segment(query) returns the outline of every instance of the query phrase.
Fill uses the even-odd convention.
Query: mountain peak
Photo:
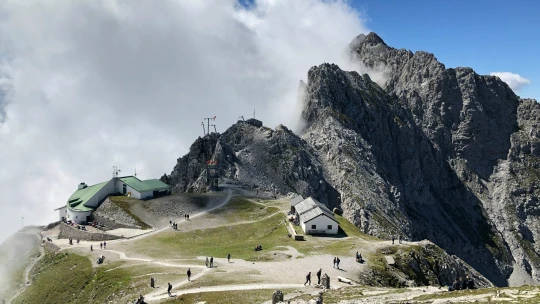
[[[360,47],[362,45],[368,45],[375,46],[381,44],[387,46],[380,36],[378,36],[375,32],[371,32],[366,35],[367,34],[360,34],[353,39],[349,45],[351,49],[355,49]]]

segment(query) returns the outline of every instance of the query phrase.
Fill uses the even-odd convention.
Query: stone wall
[[[141,227],[138,222],[121,208],[117,205],[112,202],[107,198],[101,205],[93,214],[94,220],[103,224],[108,227],[113,229],[122,228],[135,228],[140,229]]]
[[[104,233],[94,233],[77,229],[66,224],[60,224],[60,232],[58,236],[59,239],[64,239],[73,238],[74,240],[78,238],[81,240],[90,241],[99,241],[112,240],[121,238],[121,237]]]
[[[139,229],[140,227],[129,225],[123,224],[116,221],[112,218],[104,216],[101,214],[94,214],[94,221],[98,222],[103,225],[111,229],[126,228],[134,229],[133,228]]]

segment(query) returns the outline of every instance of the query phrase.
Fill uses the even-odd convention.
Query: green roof
[[[109,182],[100,183],[92,186],[88,186],[82,189],[79,189],[73,193],[71,197],[68,200],[68,206],[71,210],[84,212],[89,211],[93,211],[94,209],[93,207],[89,207],[85,205],[90,198],[91,198]]]
[[[143,192],[154,191],[169,189],[171,187],[158,179],[154,179],[142,181],[135,177],[131,176],[128,177],[122,177],[119,179],[135,190],[139,192]]]

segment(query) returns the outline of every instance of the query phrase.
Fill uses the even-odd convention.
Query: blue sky
[[[530,80],[531,84],[516,93],[522,97],[531,97],[540,101],[540,19],[540,1],[516,1],[482,0],[467,1],[419,0],[412,1],[392,0],[379,1],[373,0],[352,0],[352,4],[358,10],[366,14],[368,19],[367,27],[378,34],[389,45],[396,48],[405,48],[414,51],[423,50],[434,54],[447,68],[462,66],[470,67],[480,74],[488,74],[492,72],[512,72]]]

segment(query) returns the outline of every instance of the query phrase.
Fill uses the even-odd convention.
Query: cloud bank
[[[185,154],[191,143],[202,134],[201,120],[216,115],[218,132],[222,132],[241,116],[250,117],[254,107],[266,126],[274,127],[278,124],[293,125],[299,79],[305,79],[309,67],[326,62],[343,63],[343,49],[358,34],[367,33],[362,16],[343,0],[260,0],[247,7],[233,0],[194,1],[190,0],[151,1],[129,0],[49,0],[5,0],[0,7],[0,190],[2,207],[0,241],[21,227],[22,216],[26,224],[42,224],[55,220],[58,215],[51,210],[64,204],[79,182],[97,183],[111,178],[113,164],[119,166],[124,174],[132,174],[136,168],[140,178],[155,178],[171,171],[177,158]]]
[[[509,72],[493,72],[489,75],[499,77],[501,80],[508,84],[509,87],[514,91],[519,91],[525,86],[530,84],[531,82],[530,80],[523,77],[517,74]]]

